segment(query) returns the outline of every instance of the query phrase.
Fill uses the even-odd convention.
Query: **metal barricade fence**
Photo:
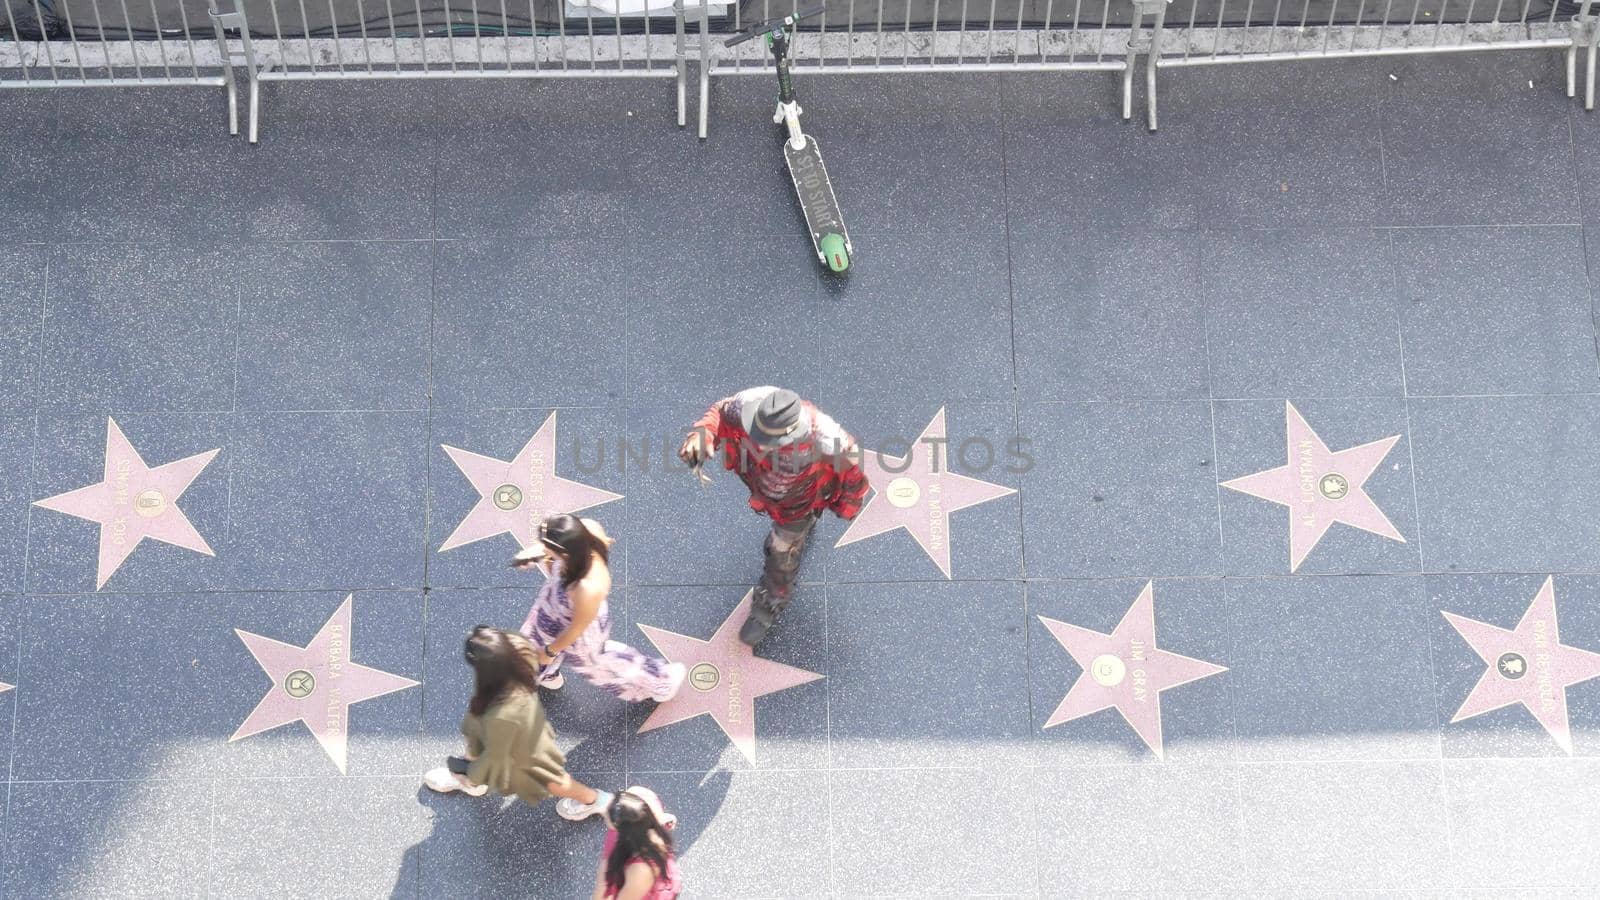
[[[1156,16],[1145,61],[1147,119],[1151,130],[1157,129],[1157,73],[1160,69],[1235,63],[1527,49],[1564,49],[1568,97],[1576,95],[1578,55],[1586,55],[1585,108],[1592,110],[1595,104],[1596,52],[1600,34],[1590,0],[1322,0],[1200,0],[1134,0],[1149,7]]]
[[[1127,0],[864,0],[827,0],[822,15],[790,41],[789,54],[796,71],[827,73],[919,73],[945,71],[1123,71],[1123,117],[1131,117],[1132,85],[1136,61],[1143,45],[1138,42],[1144,12]],[[720,22],[711,19],[708,5],[699,6],[699,33],[711,37],[700,45],[699,137],[707,137],[710,76],[774,73],[765,47],[758,41],[727,49],[718,38],[811,4],[792,0],[748,0],[729,5]]]
[[[560,0],[446,0],[443,6],[426,6],[419,0],[347,0],[340,4],[302,0],[236,0],[256,31],[240,36],[251,86],[251,142],[257,139],[258,82],[270,80],[607,77],[674,78],[678,81],[678,124],[686,124],[687,55],[684,45],[684,16],[671,0],[591,0],[582,8]]]
[[[723,39],[759,22],[811,5],[814,0],[428,0],[142,0],[0,0],[7,8],[0,29],[0,88],[208,84],[226,89],[231,132],[238,133],[238,78],[245,80],[249,98],[249,138],[259,137],[260,82],[277,80],[615,77],[676,79],[678,125],[686,125],[689,65],[698,68],[700,137],[707,136],[710,77],[774,72],[761,41],[726,48]],[[1143,61],[1148,125],[1156,128],[1158,71],[1189,66],[1298,59],[1519,49],[1565,49],[1569,96],[1576,91],[1578,57],[1587,58],[1586,107],[1593,109],[1598,28],[1589,0],[827,0],[822,15],[801,25],[789,48],[795,71],[836,74],[959,71],[1120,71],[1123,117],[1132,118],[1136,69]]]
[[[685,43],[683,11],[670,0],[590,0],[582,8],[560,0],[445,0],[442,5],[421,0],[205,0],[212,42],[208,45],[194,38],[192,0],[4,0],[7,18],[0,28],[0,87],[80,87],[134,85],[217,85],[227,89],[231,132],[238,133],[238,78],[248,89],[248,132],[251,143],[258,141],[262,82],[287,80],[620,77],[677,78],[679,122],[686,125],[686,88],[690,55]]]
[[[0,0],[5,6],[5,18],[0,23],[0,88],[206,85],[226,88],[230,133],[238,134],[238,89],[225,30],[231,25],[237,28],[236,14],[220,12],[216,0],[206,0],[202,8],[192,0],[166,4],[165,14],[150,0],[147,16],[136,0],[92,0],[86,3],[63,3],[58,0]]]

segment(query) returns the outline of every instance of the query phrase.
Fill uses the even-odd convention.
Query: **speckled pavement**
[[[666,83],[271,84],[259,148],[223,134],[220,96],[207,90],[0,92],[0,751],[8,760],[0,868],[3,897],[588,897],[604,832],[541,807],[427,792],[420,776],[455,751],[470,680],[459,646],[473,624],[519,625],[536,580],[507,566],[536,510],[578,501],[615,536],[614,634],[707,662],[679,707],[627,706],[574,677],[545,701],[575,774],[601,788],[649,784],[678,816],[686,897],[1459,896],[1586,897],[1600,881],[1600,370],[1593,300],[1600,283],[1600,118],[1566,99],[1555,53],[1171,71],[1157,135],[1115,117],[1116,78],[1092,74],[796,80],[858,249],[848,280],[819,272],[787,182],[763,78],[716,80],[709,142],[675,128]],[[671,459],[684,430],[712,400],[766,382],[812,397],[873,451],[870,517],[819,524],[793,601],[751,665],[715,641],[760,571],[763,527],[730,472],[701,485]]]

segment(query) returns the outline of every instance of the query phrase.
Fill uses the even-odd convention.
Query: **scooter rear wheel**
[[[837,233],[830,233],[822,237],[818,244],[820,250],[829,269],[836,273],[843,273],[849,268],[850,259],[844,236]]]

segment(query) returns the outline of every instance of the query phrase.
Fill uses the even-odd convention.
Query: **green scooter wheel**
[[[830,233],[823,236],[818,245],[830,270],[836,273],[843,273],[849,268],[850,262],[849,255],[844,236],[838,233]]]

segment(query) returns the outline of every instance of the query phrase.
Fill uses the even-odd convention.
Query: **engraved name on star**
[[[556,413],[552,413],[512,460],[507,462],[446,445],[440,445],[481,496],[478,502],[441,545],[440,552],[505,533],[511,534],[525,550],[536,542],[539,524],[549,515],[572,513],[623,498],[618,494],[556,476]]]
[[[1335,522],[1339,522],[1404,543],[1405,539],[1363,488],[1366,482],[1400,438],[1398,434],[1337,452],[1331,451],[1291,403],[1286,403],[1287,465],[1223,482],[1222,486],[1288,507],[1290,571],[1294,573]]]
[[[420,684],[416,681],[354,663],[351,658],[351,624],[353,595],[348,596],[305,648],[237,629],[235,631],[271,681],[271,687],[230,739],[230,743],[297,721],[304,723],[343,775],[347,769],[349,706]]]
[[[1043,727],[1052,727],[1113,707],[1158,757],[1165,759],[1161,714],[1161,692],[1228,670],[1223,666],[1158,649],[1154,632],[1153,583],[1148,582],[1111,634],[1105,634],[1042,616],[1037,617],[1083,670]]]
[[[100,524],[96,590],[100,589],[146,537],[214,557],[214,552],[177,505],[177,500],[221,449],[214,449],[155,467],[148,467],[114,420],[108,417],[102,481],[38,501],[34,505]]]
[[[749,613],[753,591],[750,591],[720,625],[708,641],[643,624],[638,626],[667,661],[685,664],[688,672],[678,696],[656,707],[638,730],[642,733],[708,714],[751,764],[755,765],[756,731],[754,700],[759,697],[815,681],[823,675],[755,656],[738,638],[739,629]]]
[[[949,471],[945,409],[941,408],[922,432],[908,457],[893,457],[878,453],[862,453],[862,468],[874,493],[835,545],[839,547],[901,528],[905,529],[946,577],[951,578],[951,542],[950,513],[1016,493],[1013,489]]]
[[[1525,707],[1568,755],[1573,753],[1566,688],[1600,676],[1600,653],[1560,644],[1553,580],[1548,576],[1515,628],[1510,630],[1445,611],[1441,614],[1488,667],[1451,720],[1452,724],[1518,703]]]

